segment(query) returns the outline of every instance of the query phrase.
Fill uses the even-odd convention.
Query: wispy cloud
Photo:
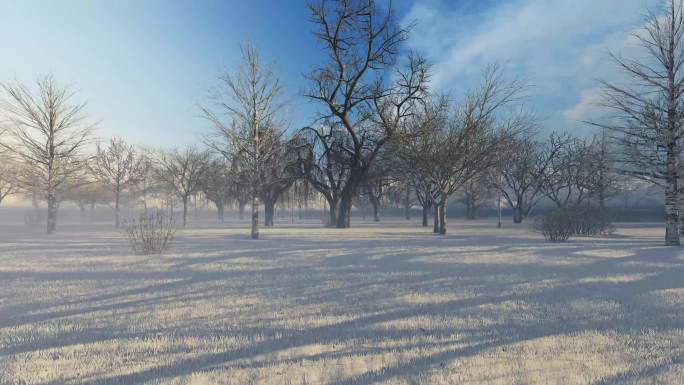
[[[581,127],[581,121],[595,114],[593,103],[597,95],[597,79],[615,76],[615,68],[608,55],[609,50],[619,52],[629,49],[629,35],[643,24],[645,14],[661,4],[661,0],[516,0],[497,3],[484,1],[461,1],[455,8],[452,1],[418,0],[405,17],[405,22],[416,21],[417,25],[409,43],[411,47],[424,52],[434,64],[434,82],[436,88],[460,90],[469,86],[484,66],[491,63],[505,63],[509,75],[525,79],[533,85],[531,102],[545,120],[545,125],[552,129],[572,129]]]

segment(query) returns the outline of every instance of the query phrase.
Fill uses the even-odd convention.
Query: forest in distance
[[[543,128],[532,107],[524,104],[532,85],[506,73],[506,65],[492,64],[482,70],[478,86],[461,95],[431,91],[431,65],[420,53],[401,49],[412,28],[396,23],[393,10],[370,3],[345,1],[310,5],[311,19],[326,58],[303,77],[308,86],[303,96],[321,109],[306,128],[291,127],[282,82],[274,71],[271,58],[265,58],[251,41],[241,44],[241,62],[222,73],[197,108],[210,126],[200,145],[186,145],[169,149],[133,145],[116,136],[104,141],[95,136],[97,123],[88,118],[87,107],[71,87],[61,85],[53,75],[42,76],[33,84],[2,82],[2,172],[0,176],[0,201],[11,194],[29,198],[35,208],[44,203],[47,213],[26,214],[28,223],[44,219],[48,234],[56,230],[60,203],[112,205],[115,227],[120,226],[122,197],[144,217],[154,209],[186,226],[188,203],[191,199],[214,203],[220,220],[227,205],[236,206],[242,219],[246,206],[252,213],[251,238],[259,237],[259,211],[263,205],[263,225],[272,227],[275,207],[286,197],[307,203],[323,200],[329,214],[328,225],[347,229],[353,207],[372,206],[377,221],[382,204],[421,208],[424,227],[433,213],[435,233],[446,234],[446,206],[455,200],[462,203],[471,219],[482,204],[504,205],[512,212],[514,224],[523,222],[541,201],[556,207],[539,221],[542,228],[574,226],[579,234],[596,235],[610,230],[610,219],[605,200],[650,185],[662,190],[667,245],[677,245],[684,229],[678,216],[684,193],[680,185],[680,104],[682,45],[680,29],[684,24],[679,3],[672,1],[663,14],[653,14],[642,31],[633,34],[647,55],[633,58],[611,54],[617,70],[627,75],[624,83],[603,82],[602,106],[612,112],[607,119],[585,122],[596,131],[591,137]],[[576,223],[582,217],[593,223]]]

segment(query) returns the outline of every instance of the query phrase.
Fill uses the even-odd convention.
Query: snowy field
[[[21,233],[20,228],[0,227],[0,384],[533,384],[684,384],[684,251],[662,247],[662,225],[619,225],[615,237],[600,239],[575,239],[566,244],[550,244],[524,226],[496,229],[493,222],[450,222],[450,234],[443,238],[415,225],[394,221],[384,225],[358,224],[348,230],[324,229],[317,223],[290,225],[283,223],[262,231],[263,241],[247,240],[247,223],[182,230],[168,255],[147,257],[131,256],[126,241],[117,233],[104,227],[77,230],[66,227],[53,236]]]

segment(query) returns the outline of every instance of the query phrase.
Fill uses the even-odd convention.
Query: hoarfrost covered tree
[[[633,36],[641,45],[645,54],[641,58],[630,59],[611,54],[619,69],[631,80],[620,84],[603,81],[604,91],[603,105],[613,112],[613,116],[604,122],[592,124],[610,131],[621,151],[617,161],[620,172],[636,177],[662,187],[665,191],[666,245],[680,245],[680,207],[684,199],[680,198],[683,190],[680,185],[681,171],[682,109],[684,105],[684,14],[681,1],[669,0],[665,11],[661,14],[651,14],[645,27]]]
[[[281,100],[283,89],[280,81],[273,72],[271,65],[263,62],[255,47],[249,43],[242,45],[242,63],[236,70],[234,74],[226,73],[219,77],[220,86],[211,94],[212,106],[200,106],[204,116],[214,125],[214,136],[208,140],[209,147],[224,155],[229,162],[239,164],[250,190],[252,215],[251,238],[259,239],[259,206],[262,171],[266,166],[266,162],[275,160],[274,153],[280,150],[284,124],[282,117],[283,104]]]
[[[187,218],[188,204],[190,197],[201,190],[203,178],[209,163],[209,153],[206,151],[199,150],[191,146],[181,149],[175,149],[167,151],[160,151],[157,156],[156,165],[157,178],[169,189],[182,200],[183,206],[183,214],[182,218],[183,228],[187,223]]]
[[[349,220],[354,197],[368,170],[381,148],[400,127],[405,118],[411,115],[416,103],[425,96],[429,76],[427,63],[421,58],[410,54],[404,66],[397,66],[397,60],[402,44],[408,37],[408,29],[398,26],[391,3],[386,7],[380,7],[372,0],[313,1],[309,7],[317,30],[315,36],[323,45],[327,55],[327,61],[307,76],[313,86],[306,96],[322,104],[324,108],[322,120],[325,124],[309,128],[318,142],[315,147],[323,150],[314,154],[314,159],[323,160],[322,164],[309,164],[314,171],[311,182],[313,187],[327,198],[331,211],[330,218],[337,228],[349,228]],[[383,78],[394,71],[393,82]]]
[[[84,112],[86,104],[72,102],[74,94],[68,87],[61,87],[52,76],[46,76],[36,81],[36,89],[32,90],[24,84],[16,84],[0,83],[0,90],[4,93],[0,107],[6,118],[5,127],[10,138],[1,144],[8,152],[22,163],[22,171],[19,176],[18,181],[21,187],[43,197],[47,203],[48,208],[47,233],[53,233],[56,229],[58,205],[63,194],[69,189],[80,184],[84,177],[87,161],[83,151],[94,128],[94,124],[88,122]]]
[[[93,174],[98,181],[111,190],[114,198],[115,221],[115,225],[118,229],[120,222],[120,202],[122,192],[133,187],[142,181],[144,175],[146,163],[143,158],[137,152],[134,146],[127,144],[122,138],[112,137],[107,146],[103,146],[99,143],[97,144],[96,153],[93,159],[89,164]]]

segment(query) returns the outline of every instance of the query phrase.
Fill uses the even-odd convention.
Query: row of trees
[[[242,64],[221,76],[208,101],[198,107],[214,129],[205,141],[207,151],[190,147],[171,151],[141,151],[114,138],[107,146],[96,146],[95,155],[86,155],[94,126],[85,118],[83,104],[73,103],[69,89],[59,87],[50,76],[39,81],[36,93],[21,84],[3,84],[1,145],[5,159],[0,177],[0,198],[20,190],[45,199],[48,207],[48,233],[55,230],[57,205],[65,194],[96,182],[112,194],[118,224],[121,192],[135,190],[144,196],[153,191],[176,195],[183,203],[183,220],[185,224],[189,199],[200,192],[215,204],[221,217],[227,202],[236,200],[241,211],[249,202],[252,212],[252,238],[259,237],[259,208],[263,203],[266,225],[272,225],[276,202],[289,191],[315,191],[326,201],[330,225],[349,228],[352,206],[373,205],[377,219],[380,202],[388,197],[403,202],[407,210],[415,203],[423,209],[423,224],[428,225],[428,212],[434,211],[434,232],[446,234],[446,207],[456,194],[472,212],[492,194],[511,206],[516,224],[524,220],[543,197],[562,209],[593,206],[604,209],[606,199],[615,193],[617,174],[625,174],[665,188],[666,244],[679,244],[680,209],[684,203],[684,191],[681,187],[681,113],[684,18],[681,3],[671,0],[665,15],[653,15],[644,31],[635,35],[647,51],[643,61],[613,57],[632,83],[619,84],[605,83],[604,105],[616,114],[595,124],[602,132],[591,139],[562,134],[541,137],[535,118],[522,107],[527,85],[517,80],[507,80],[501,68],[493,65],[484,72],[480,85],[459,98],[430,91],[430,66],[422,56],[402,49],[411,29],[396,22],[392,7],[378,7],[373,0],[317,1],[309,5],[316,36],[325,52],[324,60],[305,77],[310,86],[304,96],[320,108],[313,125],[293,130],[288,123],[288,106],[280,80],[251,44],[242,45]]]

